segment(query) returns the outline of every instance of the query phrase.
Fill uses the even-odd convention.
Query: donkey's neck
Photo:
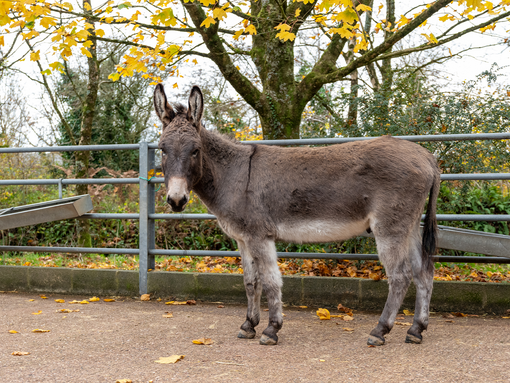
[[[200,180],[192,189],[212,212],[216,214],[225,206],[224,199],[230,193],[225,193],[227,188],[233,188],[242,187],[242,184],[248,182],[248,167],[250,156],[253,150],[251,146],[247,145],[243,145],[215,132],[208,131],[202,127],[201,134],[203,160],[202,171],[202,176]]]

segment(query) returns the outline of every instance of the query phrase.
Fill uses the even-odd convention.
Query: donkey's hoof
[[[422,343],[422,336],[420,335],[418,336],[411,334],[408,333],[405,340],[405,343],[420,344]]]
[[[278,338],[274,339],[264,334],[263,334],[260,339],[260,344],[263,345],[276,345],[278,341]]]
[[[251,332],[248,332],[242,329],[241,329],[238,334],[237,337],[243,339],[252,339],[255,337],[256,333],[255,331]]]
[[[385,344],[385,339],[377,336],[371,335],[370,334],[367,343],[368,345],[373,346],[381,346]]]

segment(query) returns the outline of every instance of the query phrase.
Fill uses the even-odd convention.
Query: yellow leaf
[[[286,41],[288,40],[293,41],[295,38],[296,37],[294,33],[288,32],[278,32],[280,33],[276,34],[276,37],[285,42]]]
[[[63,299],[55,299],[55,302],[60,303],[65,303],[65,300]]]
[[[11,355],[18,356],[30,355],[29,354],[31,353],[27,352],[15,351],[16,352],[12,352]]]
[[[342,320],[347,321],[351,321],[355,319],[353,317],[348,315],[344,315],[342,318]]]
[[[112,80],[113,82],[117,81],[120,77],[120,73],[113,73],[109,75],[108,78]]]
[[[150,301],[150,294],[142,294],[140,299],[142,300],[140,301]],[[149,177],[151,177],[150,175]]]
[[[15,330],[9,330],[8,332],[12,334],[14,334],[19,333]]]
[[[82,300],[82,301],[78,303],[82,304],[88,304],[90,303],[86,300]]]
[[[95,297],[90,298],[89,301],[91,302],[95,302],[100,301],[100,298],[93,296]]]
[[[167,312],[161,316],[165,317],[163,318],[173,318],[173,314],[168,312]]]
[[[83,6],[85,9],[85,10],[90,11],[92,9],[89,3],[85,2],[84,1]]]
[[[344,332],[345,331],[351,332],[354,331],[354,328],[343,328]]]
[[[192,343],[202,345],[210,345],[214,343],[211,338],[201,338],[199,339],[193,340]]]
[[[439,20],[443,22],[447,21],[449,19],[449,15],[445,15],[439,18]]]
[[[104,298],[104,302],[115,302],[115,299],[110,299],[106,298],[105,300]]]
[[[371,11],[371,7],[368,6],[363,4],[359,4],[356,8],[357,11],[368,12],[366,11]]]
[[[429,43],[433,44],[437,44],[438,42],[438,41],[435,36],[431,33],[428,35],[424,33],[420,34],[423,35],[429,42]]]
[[[160,357],[159,360],[154,361],[157,363],[166,364],[171,364],[175,363],[180,360],[181,360],[186,356],[184,355],[173,355],[169,357]]]
[[[301,13],[301,9],[297,9],[295,13],[294,17],[297,18],[299,17]]]
[[[42,314],[42,311],[40,310],[36,311],[38,312],[33,312],[32,315],[38,315]]]
[[[32,332],[37,333],[43,333],[50,332],[50,330],[37,329],[33,329],[35,330],[32,330]]]
[[[35,299],[30,299],[29,302],[33,302],[34,300]]]
[[[178,88],[178,84],[176,83],[174,83],[173,86],[173,88]]]
[[[251,34],[249,35],[253,35],[255,34],[256,36],[257,32],[255,26],[252,24],[251,24],[246,27],[245,32]]]
[[[200,3],[207,7],[207,6],[215,4],[218,1],[216,0],[200,0]]]
[[[406,309],[404,310],[403,311],[404,315],[407,316],[412,316],[415,314],[410,311]]]
[[[57,24],[57,22],[55,18],[51,17],[44,17],[40,20],[40,24],[44,29],[48,28]]]
[[[209,28],[211,24],[215,24],[216,22],[213,18],[209,16],[201,23],[200,27],[205,26],[207,28]]]
[[[168,302],[165,302],[166,305],[185,305],[188,303],[185,301],[172,301]]]
[[[105,33],[102,29],[97,29],[95,32],[98,37],[103,37]]]
[[[316,313],[320,320],[328,320],[332,317],[327,309],[319,308]]]
[[[400,322],[396,321],[395,324],[396,325],[407,326],[411,326],[412,324],[408,322]]]
[[[227,13],[221,8],[215,8],[213,11],[213,18],[220,20],[220,21],[227,17]]]
[[[40,50],[39,50],[35,52],[31,52],[30,55],[30,60],[32,61],[36,61],[40,60]]]
[[[42,299],[48,299],[46,296],[42,295],[39,297]],[[63,64],[57,63],[61,65]],[[50,65],[51,67],[51,64]]]
[[[114,382],[116,383],[132,383],[132,380],[128,379],[119,379]]]

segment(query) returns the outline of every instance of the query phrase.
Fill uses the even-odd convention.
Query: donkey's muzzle
[[[170,197],[167,197],[167,202],[171,207],[173,212],[182,212],[184,209],[188,201],[187,197],[185,196],[180,199],[176,201],[175,199],[171,199]]]

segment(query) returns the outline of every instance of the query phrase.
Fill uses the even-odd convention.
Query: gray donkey
[[[192,87],[187,108],[179,104],[169,105],[162,85],[158,84],[154,94],[155,109],[164,126],[159,144],[167,193],[166,198],[173,211],[181,212],[187,204],[190,190],[196,193],[207,207],[217,218],[222,229],[237,242],[241,254],[248,305],[246,318],[237,337],[252,339],[260,319],[260,301],[262,290],[266,294],[269,308],[269,322],[260,339],[260,345],[276,345],[283,322],[281,294],[282,280],[277,263],[276,241],[304,243],[346,240],[369,229],[374,233],[380,259],[385,267],[389,282],[389,295],[377,326],[372,330],[368,339],[368,345],[382,345],[391,329],[412,277],[416,286],[416,304],[413,324],[408,331],[406,343],[421,343],[423,330],[427,328],[433,280],[433,256],[436,248],[437,226],[435,213],[441,173],[432,154],[417,144],[388,136],[368,140],[316,148],[278,147],[254,144],[243,145],[202,126],[203,96],[199,87]],[[424,224],[423,239],[420,234],[420,221],[428,195],[429,199]]]

